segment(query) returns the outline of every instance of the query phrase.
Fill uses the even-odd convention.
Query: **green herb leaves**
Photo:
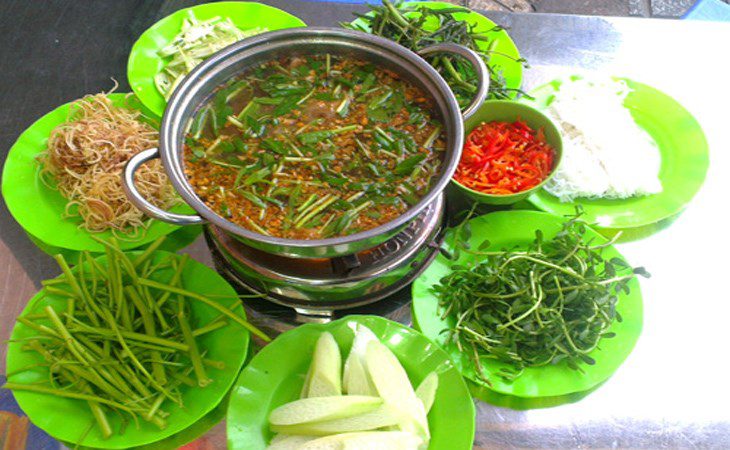
[[[432,9],[426,6],[411,6],[401,1],[382,0],[382,5],[370,5],[370,14],[354,14],[368,26],[364,29],[349,23],[342,23],[343,27],[364,31],[390,39],[416,52],[431,45],[442,43],[455,43],[471,49],[480,54],[483,60],[488,63],[493,52],[491,44],[488,50],[479,49],[479,42],[496,42],[490,33],[494,31],[500,31],[498,27],[486,33],[475,33],[468,22],[455,19],[454,14],[469,11],[463,8]],[[452,89],[459,103],[463,107],[469,104],[476,89],[477,79],[473,69],[469,63],[458,58],[440,55],[429,59],[430,63],[439,71]],[[490,72],[490,81],[489,94],[490,98],[511,98],[515,91],[523,95],[522,91],[508,88],[503,77],[501,68],[487,64]],[[380,120],[386,116],[387,112],[373,107],[372,120]]]
[[[628,282],[637,275],[649,276],[643,268],[633,269],[620,258],[604,259],[600,252],[609,244],[595,245],[585,238],[585,224],[576,216],[567,221],[557,236],[547,241],[538,229],[533,244],[523,251],[515,249],[487,251],[489,244],[482,244],[475,252],[465,242],[471,237],[467,221],[455,230],[458,251],[487,258],[480,263],[461,263],[453,266],[452,271],[434,287],[444,317],[450,316],[456,319],[450,334],[451,342],[470,357],[477,375],[488,383],[481,365],[483,360],[491,358],[510,364],[513,368],[500,374],[509,381],[519,376],[524,368],[564,362],[570,367],[580,371],[582,364],[595,364],[589,354],[598,347],[601,339],[614,336],[609,330],[614,320],[622,320],[616,310],[619,292],[628,292]]]
[[[314,144],[325,140],[333,137],[338,134],[345,133],[357,129],[357,125],[349,125],[342,127],[338,128],[329,130],[325,130],[302,133],[297,136],[299,140],[302,144]]]
[[[409,157],[398,163],[394,170],[397,175],[405,175],[411,173],[417,164],[426,159],[427,155],[422,153],[418,153]]]
[[[367,106],[367,113],[370,120],[378,122],[388,122],[403,108],[405,101],[402,91],[393,89],[389,87],[382,88],[383,93],[377,96],[370,101]]]

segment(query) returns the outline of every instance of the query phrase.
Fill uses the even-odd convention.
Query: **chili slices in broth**
[[[198,112],[191,122],[185,145],[186,175],[197,195],[215,212],[228,220],[257,233],[290,239],[307,240],[344,236],[374,228],[395,219],[416,203],[427,193],[440,170],[445,143],[443,129],[431,100],[417,87],[392,72],[362,61],[327,54],[302,57],[287,57],[265,63],[222,86]]]

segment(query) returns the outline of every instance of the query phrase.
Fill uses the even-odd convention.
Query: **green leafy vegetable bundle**
[[[650,276],[643,268],[633,268],[620,258],[603,259],[601,252],[613,242],[596,244],[585,238],[586,226],[577,215],[565,222],[560,232],[551,240],[544,239],[541,231],[537,229],[535,240],[526,250],[509,249],[498,251],[487,251],[490,242],[485,241],[478,250],[469,249],[470,232],[466,221],[456,229],[457,251],[487,257],[482,263],[458,264],[434,288],[444,317],[453,317],[450,340],[471,359],[478,377],[489,384],[482,367],[482,359],[495,359],[511,365],[513,369],[501,371],[502,376],[508,380],[517,378],[525,368],[559,363],[564,360],[571,369],[581,370],[581,363],[595,364],[589,354],[600,345],[601,339],[614,337],[609,330],[614,320],[622,321],[616,309],[619,293],[629,291],[628,282],[637,275]]]
[[[515,93],[524,94],[521,90],[507,87],[501,68],[489,63],[496,42],[492,34],[502,30],[497,26],[487,32],[476,32],[473,26],[466,21],[458,20],[454,17],[455,13],[469,12],[468,9],[458,7],[442,9],[434,9],[423,6],[411,6],[399,0],[383,0],[382,5],[369,5],[371,11],[367,14],[355,14],[365,23],[365,27],[343,22],[344,27],[367,32],[392,40],[415,52],[432,45],[443,43],[452,43],[464,46],[476,52],[482,57],[490,72],[489,98],[498,99],[506,99],[514,97]],[[453,91],[461,107],[468,106],[477,88],[477,79],[475,71],[467,61],[444,54],[428,58],[429,62],[440,72]],[[485,51],[479,44],[487,42],[488,46]],[[518,60],[520,64],[525,60]]]

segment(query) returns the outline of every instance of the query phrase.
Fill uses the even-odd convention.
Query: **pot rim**
[[[389,236],[413,219],[444,190],[450,181],[458,165],[463,145],[463,120],[461,111],[453,93],[439,73],[424,58],[391,40],[358,31],[329,27],[307,27],[286,29],[263,33],[240,41],[220,51],[196,67],[183,81],[172,95],[162,119],[160,134],[160,156],[172,185],[186,203],[210,223],[247,240],[293,249],[336,248],[361,241],[368,241],[379,236]],[[264,235],[238,225],[222,217],[206,205],[194,191],[185,174],[181,145],[190,117],[184,115],[197,91],[205,88],[213,75],[247,57],[235,58],[247,50],[262,48],[262,52],[278,50],[283,43],[299,40],[303,38],[310,40],[313,45],[341,45],[345,51],[347,42],[365,44],[364,51],[373,52],[377,50],[389,53],[393,57],[401,60],[403,69],[412,74],[416,69],[437,88],[437,92],[430,92],[437,104],[445,129],[454,134],[453,139],[447,135],[451,152],[441,165],[441,171],[428,193],[396,219],[373,228],[346,236],[311,240],[290,239]],[[216,83],[209,90],[211,94],[221,83]],[[329,53],[337,52],[330,48]]]

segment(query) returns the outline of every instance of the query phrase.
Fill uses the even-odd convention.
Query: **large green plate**
[[[195,226],[185,226],[167,235],[164,241],[158,248],[160,250],[175,252],[193,243],[202,232],[202,226],[199,225]],[[47,254],[52,256],[60,254],[72,265],[76,264],[82,252],[49,245],[34,236],[27,234],[30,240],[42,251]],[[92,251],[92,255],[97,256],[102,253]],[[142,249],[146,246],[142,246],[137,249]]]
[[[203,4],[179,10],[155,23],[140,36],[133,46],[129,57],[127,73],[129,84],[145,106],[159,116],[163,114],[167,102],[154,85],[154,78],[167,64],[156,53],[168,44],[180,31],[184,19],[191,10],[199,20],[206,20],[216,17],[229,17],[241,31],[258,27],[274,30],[307,26],[302,20],[282,10],[263,4],[252,2],[236,2],[229,1]]]
[[[629,355],[637,341],[641,332],[643,319],[642,300],[638,282],[634,279],[629,284],[630,294],[621,294],[616,308],[623,318],[623,322],[615,322],[609,330],[616,333],[616,337],[602,340],[599,348],[589,354],[596,361],[596,365],[582,365],[584,373],[570,369],[565,361],[555,365],[525,369],[524,373],[511,383],[506,381],[497,374],[506,365],[491,359],[483,359],[482,364],[492,384],[491,389],[499,393],[522,397],[550,397],[585,391],[608,379]],[[535,230],[542,230],[546,239],[553,238],[560,229],[564,219],[544,212],[528,211],[503,211],[476,217],[470,221],[472,234],[470,241],[474,249],[486,239],[490,240],[492,249],[525,247],[533,241]],[[450,268],[454,263],[439,255],[431,266],[414,282],[412,290],[413,300],[412,309],[415,327],[419,329],[428,337],[444,347],[464,376],[479,384],[472,364],[467,356],[459,352],[453,343],[447,343],[447,331],[453,323],[452,316],[442,320],[437,298],[431,291],[431,287],[450,272]],[[589,228],[585,236],[597,243],[607,240]],[[607,247],[602,254],[607,257],[622,257],[615,248]],[[451,250],[454,236],[453,232],[448,232],[445,247]],[[469,260],[469,256],[463,253],[458,264]]]
[[[48,246],[77,251],[87,250],[101,253],[105,248],[93,239],[91,233],[80,228],[81,218],[63,218],[67,200],[59,192],[46,186],[39,178],[39,165],[35,159],[41,152],[45,151],[48,138],[52,130],[62,123],[68,121],[71,102],[57,108],[39,119],[23,132],[10,150],[3,169],[2,184],[2,193],[9,210],[15,219],[25,231]],[[130,249],[140,247],[176,230],[180,227],[151,219],[150,225],[140,236],[133,239],[122,236],[119,240],[122,249]],[[118,93],[109,95],[114,104],[140,110],[149,115],[136,98],[127,94]],[[107,239],[114,234],[110,231],[93,234],[101,239]],[[179,212],[190,211],[189,207],[179,206],[173,209]]]
[[[583,205],[585,213],[584,220],[601,228],[632,228],[653,224],[681,212],[698,192],[704,181],[709,164],[709,153],[707,141],[701,127],[691,114],[670,96],[650,86],[621,77],[633,91],[627,96],[624,105],[628,109],[639,126],[648,132],[658,145],[662,160],[659,176],[663,189],[662,193],[625,199],[577,199],[572,203],[564,203],[543,189],[528,198],[539,209],[559,215],[572,214],[575,204]],[[564,81],[559,79],[534,89],[529,94],[536,98],[532,102],[526,99],[522,100],[544,110],[548,106]],[[595,120],[601,120],[599,114]]]
[[[122,435],[116,434],[105,440],[95,426],[81,444],[97,448],[125,448],[151,444],[176,435],[196,423],[217,407],[229,391],[245,360],[249,342],[249,332],[234,323],[198,338],[201,351],[207,351],[207,357],[225,363],[224,370],[211,370],[212,383],[204,388],[181,388],[185,409],[166,404],[169,413],[167,429],[162,430],[142,420],[138,429],[130,424]],[[65,442],[75,443],[94,420],[86,402],[17,390],[14,394],[18,403],[33,423],[55,438]],[[22,351],[23,339],[34,337],[36,332],[17,322],[8,345],[7,368],[9,382],[28,383],[44,382],[48,380],[48,368],[41,365],[43,361],[38,353]],[[191,259],[183,270],[182,283],[185,289],[198,293],[229,306],[237,300],[237,295],[227,282],[211,269]],[[66,301],[42,291],[31,299],[23,314],[33,313],[49,304],[58,309],[66,309]],[[190,305],[196,327],[204,325],[218,316],[219,312],[199,302],[191,301]],[[110,414],[108,417],[113,430],[118,430],[120,423],[119,415]],[[160,281],[167,281],[171,275],[171,270],[156,273]],[[156,252],[154,259],[159,260],[166,256],[180,257],[167,252]],[[38,365],[37,369],[16,373],[12,372],[33,365]],[[238,308],[236,313],[245,318],[244,308]],[[98,259],[103,265],[106,258],[102,256]]]
[[[493,39],[488,42],[480,42],[479,46],[482,51],[488,50],[492,42],[497,41],[493,49],[494,53],[490,58],[489,66],[501,70],[507,87],[513,89],[520,89],[522,81],[522,63],[518,61],[521,57],[516,46],[506,31],[503,30],[487,33],[498,25],[478,12],[467,10],[467,12],[454,13],[454,19],[465,21],[474,26],[474,31],[480,33],[486,33]],[[451,3],[436,1],[414,1],[405,3],[404,6],[412,7],[423,6],[436,10],[452,8],[458,6]],[[351,22],[362,30],[371,31],[362,19],[359,18]],[[425,28],[433,30],[437,27],[435,21],[425,23]]]
[[[355,326],[359,323],[369,327],[395,354],[403,365],[414,385],[418,385],[429,372],[436,371],[439,375],[439,383],[434,404],[428,416],[429,425],[432,436],[429,450],[466,450],[472,448],[475,430],[475,409],[466,385],[461,376],[448,359],[448,355],[419,333],[398,323],[376,316],[350,316],[327,324],[307,324],[286,332],[262,349],[242,372],[232,391],[227,420],[228,447],[232,449],[263,450],[273,435],[268,428],[268,415],[274,408],[298,398],[309,366],[316,341],[323,331],[331,332],[339,344],[344,357],[348,355],[353,339]]]
[[[159,441],[140,446],[132,447],[128,447],[127,450],[176,450],[196,440],[204,435],[223,420],[227,411],[228,406],[228,402],[230,395],[226,395],[215,408],[188,427],[177,433]],[[65,446],[76,450],[98,450],[98,448],[64,442]]]

